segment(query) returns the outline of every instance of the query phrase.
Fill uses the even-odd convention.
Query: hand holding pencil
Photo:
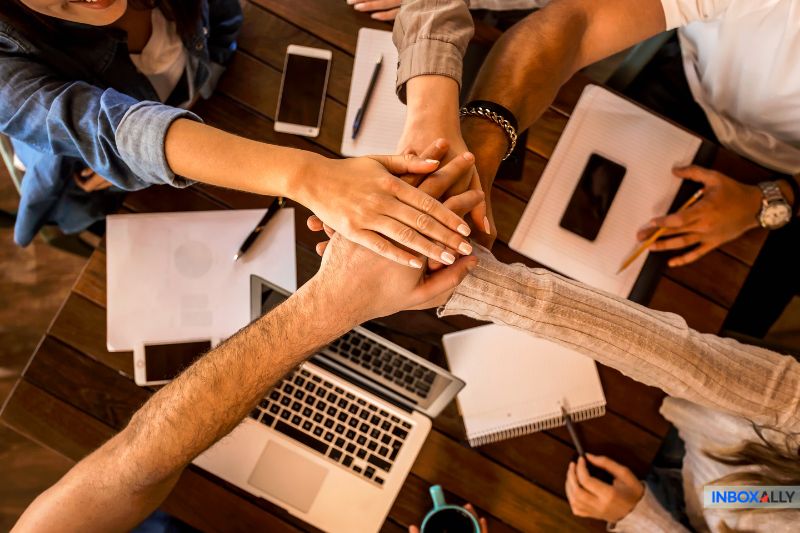
[[[617,272],[618,275],[629,266],[646,250],[665,233],[666,229],[665,227],[661,227],[654,232],[650,237],[639,245],[636,249],[621,265]],[[684,211],[696,203],[703,195],[705,189],[700,189],[691,196],[676,212],[677,213]]]

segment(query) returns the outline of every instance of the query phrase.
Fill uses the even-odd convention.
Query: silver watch
[[[758,184],[763,196],[761,208],[757,216],[757,220],[762,227],[770,230],[774,230],[784,226],[791,221],[792,215],[791,207],[778,186],[777,182],[772,181],[770,182],[762,182]]]

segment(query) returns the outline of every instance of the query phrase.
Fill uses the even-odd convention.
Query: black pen
[[[382,55],[381,55],[375,65],[369,85],[361,106],[358,111],[354,120],[352,134],[352,138],[355,139],[360,129],[363,117],[369,104],[377,79],[382,67]]]
[[[562,404],[561,407],[562,413],[566,423],[566,426],[574,445],[579,456],[585,456],[585,453],[576,431],[575,427],[570,415]]]
[[[282,197],[276,197],[270,205],[262,218],[250,233],[239,248],[238,252],[234,255],[233,260],[236,261],[243,256],[252,245],[277,211],[286,203]]]

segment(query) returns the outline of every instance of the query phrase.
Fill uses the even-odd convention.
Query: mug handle
[[[439,485],[435,485],[430,487],[429,491],[434,505],[434,509],[437,509],[446,505],[446,503],[442,487]]]

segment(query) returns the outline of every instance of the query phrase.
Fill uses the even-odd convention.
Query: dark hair
[[[200,0],[128,0],[128,6],[133,9],[148,9],[159,8],[167,19],[175,22],[178,33],[185,42],[190,39],[202,14],[201,9],[202,5]],[[19,0],[15,0],[9,3],[4,1],[0,5],[0,16],[10,21],[13,26],[24,33],[26,28],[33,28],[35,24],[47,29],[52,37],[69,33],[67,29],[57,24],[57,19],[36,12],[26,6]],[[41,36],[41,31],[36,33]]]

